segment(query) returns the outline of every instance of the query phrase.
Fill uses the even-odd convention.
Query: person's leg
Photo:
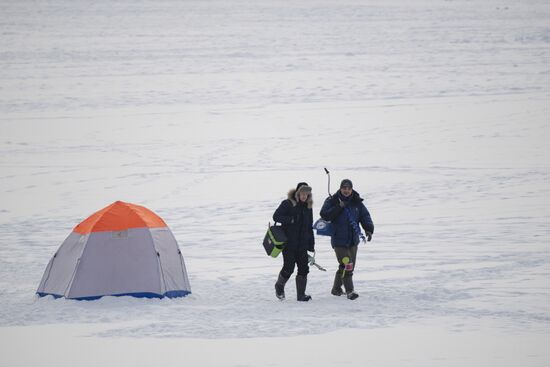
[[[343,294],[342,287],[343,281],[342,283],[343,274],[345,266],[342,261],[344,257],[349,256],[348,251],[346,247],[334,247],[334,251],[339,265],[338,269],[335,274],[333,286],[331,292],[334,296],[339,296]]]
[[[354,265],[353,267],[355,270],[356,265],[357,255],[358,246],[351,246],[349,249],[350,257],[351,261]]]
[[[349,257],[348,269],[346,269],[343,279],[344,288],[345,288],[348,299],[352,300],[357,298],[358,294],[354,291],[353,276],[353,272],[356,266],[357,246],[352,246],[348,249]]]
[[[306,250],[300,250],[295,253],[295,259],[297,267],[298,272],[297,270],[298,275],[304,276],[308,277],[307,276],[309,272],[309,261],[308,254]]]
[[[306,289],[307,285],[307,274],[309,273],[308,256],[307,251],[303,250],[296,253],[296,261],[298,269],[298,273],[296,277],[297,301],[307,301],[311,300],[311,296],[305,294]]]
[[[278,276],[278,278],[275,284],[276,297],[280,299],[284,299],[285,297],[284,288],[286,283],[290,277],[294,270],[295,264],[295,256],[294,251],[285,248],[282,253],[283,255],[283,266]]]

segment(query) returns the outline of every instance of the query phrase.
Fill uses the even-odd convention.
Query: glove
[[[343,201],[339,198],[338,201],[339,199],[339,205],[341,208],[345,208],[346,207],[348,203]]]
[[[308,251],[313,252],[313,256],[309,254],[308,255],[308,263],[309,265],[313,265],[315,262],[315,252],[313,251],[308,250]]]
[[[365,233],[367,237],[367,241],[368,241],[370,242],[372,238],[372,234],[371,232],[367,232]]]

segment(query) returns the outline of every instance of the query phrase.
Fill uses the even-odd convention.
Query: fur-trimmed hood
[[[296,189],[290,189],[288,192],[287,196],[288,200],[292,203],[293,207],[297,205],[298,201],[298,200],[296,197]],[[313,205],[312,195],[311,192],[308,196],[306,203],[307,201],[307,204],[308,208],[311,209]]]

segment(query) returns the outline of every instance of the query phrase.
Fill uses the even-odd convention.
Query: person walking
[[[353,188],[352,180],[344,179],[341,182],[339,191],[326,199],[320,212],[321,218],[332,223],[334,231],[331,237],[331,245],[334,250],[339,266],[336,272],[331,293],[336,296],[343,295],[342,286],[343,283],[348,300],[355,300],[359,295],[355,292],[353,282],[353,272],[356,266],[357,249],[361,239],[371,241],[374,230],[374,225],[369,212],[359,194]],[[359,224],[361,225],[366,233],[366,239],[360,231]]]
[[[307,276],[309,272],[308,257],[308,251],[314,252],[314,247],[315,243],[312,226],[313,222],[312,203],[312,189],[306,182],[299,182],[296,187],[288,192],[288,198],[280,203],[273,216],[273,220],[282,224],[283,229],[287,237],[287,241],[283,250],[283,266],[278,276],[275,286],[276,297],[282,300],[285,299],[284,289],[285,285],[297,266],[298,270],[296,278],[297,301],[307,301],[311,300],[311,296],[305,293],[307,284]]]

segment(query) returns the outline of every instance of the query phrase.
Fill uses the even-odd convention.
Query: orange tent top
[[[117,201],[110,205],[93,214],[75,227],[72,231],[82,234],[87,234],[92,232],[113,231],[119,231],[131,228],[142,228],[146,227],[151,228],[167,227],[166,223],[157,215],[150,210],[142,206],[137,205],[120,201]]]

